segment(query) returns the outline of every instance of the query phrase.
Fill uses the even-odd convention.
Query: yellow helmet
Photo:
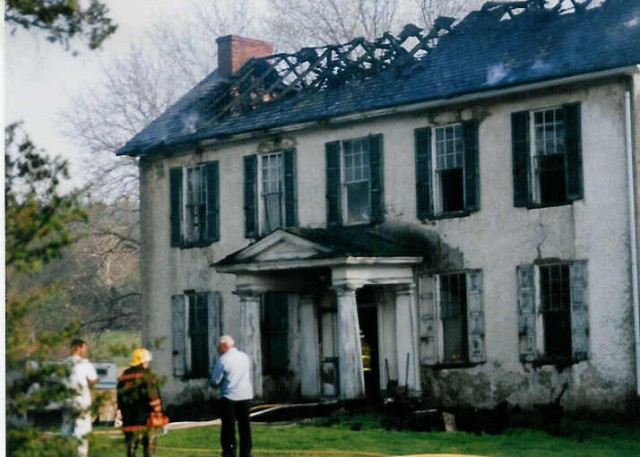
[[[152,359],[152,354],[146,349],[142,348],[138,348],[133,351],[131,359],[131,365],[135,366],[145,362],[150,362]]]

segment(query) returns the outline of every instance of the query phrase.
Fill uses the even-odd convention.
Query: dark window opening
[[[441,316],[443,331],[443,340],[444,362],[468,362],[467,304],[466,279],[465,273],[443,275],[440,278],[440,294]]]
[[[570,284],[570,269],[568,264],[540,266],[541,304],[541,311],[543,316],[545,353],[547,358],[570,358],[572,353],[571,336],[571,307]]]
[[[559,154],[538,157],[540,194],[540,204],[560,204],[567,201],[566,186],[566,176],[564,156]]]
[[[288,342],[289,316],[288,295],[283,293],[268,292],[264,296],[262,310],[262,333],[263,370],[265,375],[283,374],[287,372],[289,367],[289,346]]]
[[[440,175],[442,186],[442,209],[444,213],[456,212],[464,210],[464,199],[463,168],[457,168],[440,171]]]

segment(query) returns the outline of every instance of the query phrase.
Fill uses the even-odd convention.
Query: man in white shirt
[[[95,368],[86,357],[88,353],[88,343],[80,339],[73,339],[70,344],[70,355],[63,362],[69,366],[69,377],[67,381],[67,386],[76,392],[69,397],[68,405],[63,412],[63,420],[61,432],[63,436],[73,437],[79,441],[77,451],[77,457],[88,457],[88,435],[92,429],[91,406],[92,402],[90,386],[96,383],[98,378]]]
[[[211,385],[220,387],[221,409],[221,423],[222,421],[220,440],[223,457],[235,457],[237,447],[235,435],[235,422],[237,421],[240,440],[240,457],[251,457],[252,441],[249,412],[251,399],[253,398],[253,388],[251,378],[251,362],[247,354],[238,350],[232,337],[227,334],[220,338],[218,348],[220,356],[210,378]]]

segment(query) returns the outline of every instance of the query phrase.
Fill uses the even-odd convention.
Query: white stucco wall
[[[426,231],[437,231],[444,243],[462,255],[459,267],[483,270],[487,362],[469,369],[423,370],[423,383],[428,391],[448,401],[488,407],[503,399],[525,406],[548,401],[551,392],[558,392],[563,382],[570,383],[563,404],[568,408],[623,409],[626,398],[634,389],[634,366],[632,310],[630,301],[629,234],[623,120],[623,84],[610,82],[586,87],[565,88],[465,106],[383,118],[329,128],[325,126],[285,135],[294,141],[297,150],[298,214],[300,226],[323,227],[325,223],[325,142],[384,133],[384,193],[386,221],[408,223]],[[239,312],[233,276],[215,273],[210,264],[249,244],[244,237],[242,163],[243,156],[255,153],[259,139],[206,148],[203,153],[143,161],[141,168],[142,220],[143,228],[142,259],[143,297],[146,325],[143,337],[146,345],[161,337],[167,340],[154,354],[155,367],[168,378],[164,394],[171,399],[184,398],[185,384],[171,377],[171,295],[190,289],[198,291],[217,290],[223,294],[223,332],[234,334],[239,331]],[[534,368],[519,362],[515,266],[551,256],[565,260],[588,259],[590,338],[590,359],[559,372],[553,367]],[[584,199],[569,205],[531,210],[513,207],[511,156],[511,113],[520,110],[550,107],[572,102],[581,102]],[[416,219],[414,129],[454,116],[480,118],[480,211],[466,217],[423,223]],[[179,249],[170,247],[168,169],[210,160],[220,161],[220,198],[221,240],[205,248]],[[205,381],[189,381],[197,388],[207,386]]]

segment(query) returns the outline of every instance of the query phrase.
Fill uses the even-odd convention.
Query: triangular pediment
[[[305,260],[323,255],[330,251],[329,249],[324,246],[310,241],[297,235],[279,229],[266,237],[238,252],[235,256],[235,261],[243,263],[251,263]]]

